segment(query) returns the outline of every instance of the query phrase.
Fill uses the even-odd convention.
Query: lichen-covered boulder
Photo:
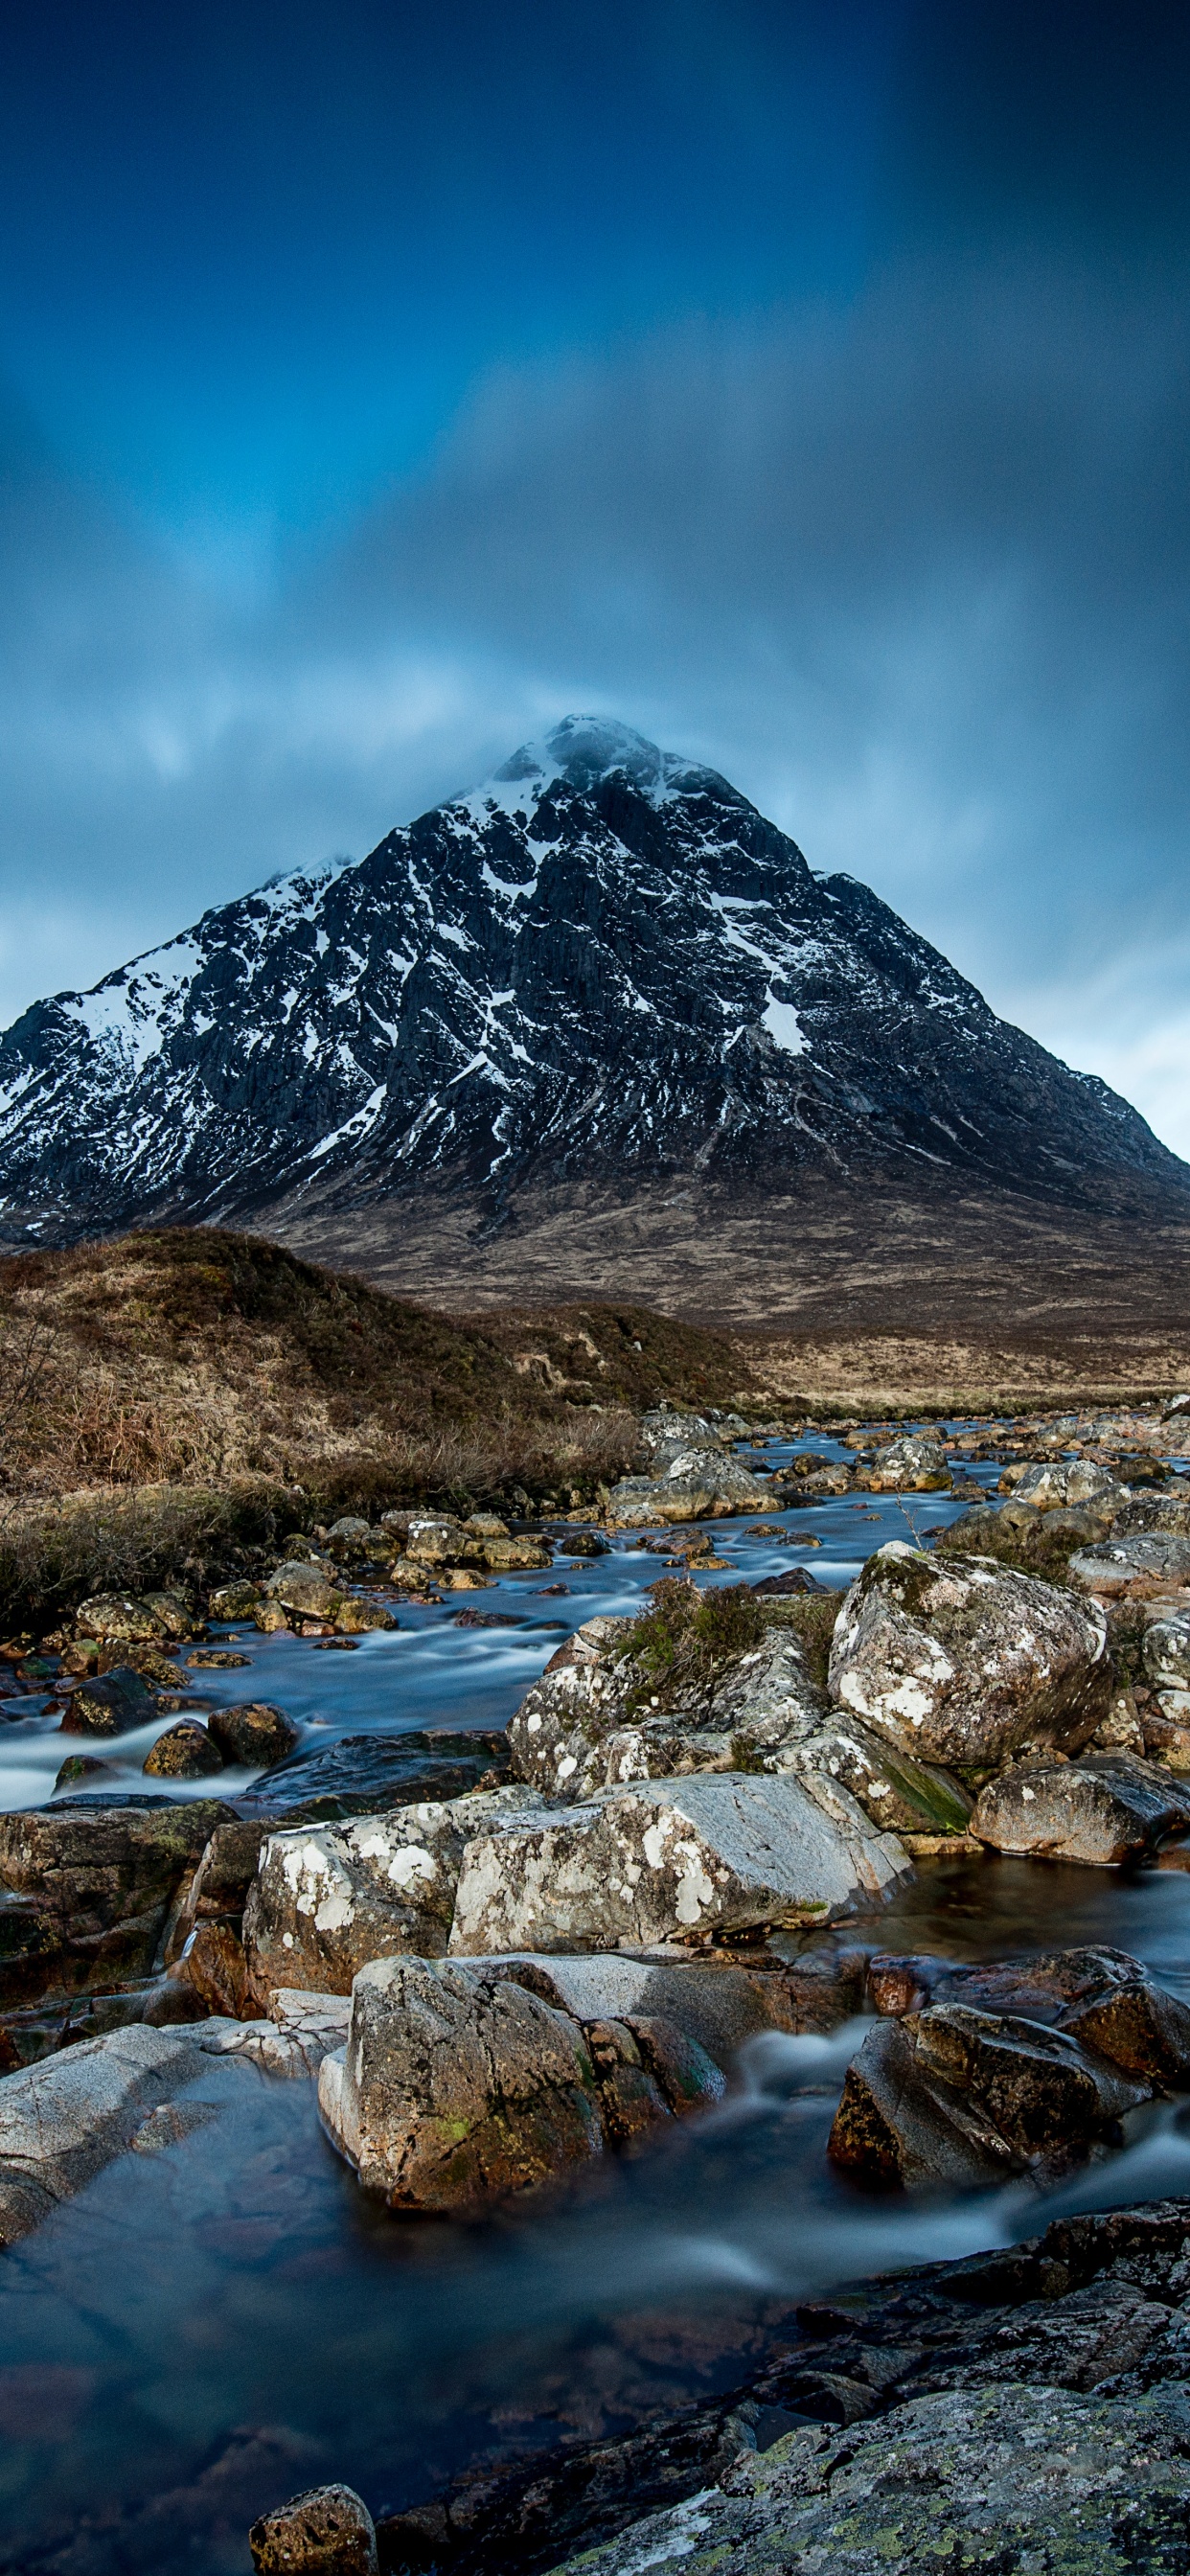
[[[831,1714],[826,1694],[812,1679],[801,1640],[791,1627],[764,1626],[756,1613],[759,1640],[723,1659],[666,1675],[664,1689],[652,1692],[648,1665],[626,1651],[637,1625],[627,1618],[596,1617],[583,1625],[557,1652],[509,1721],[509,1748],[514,1771],[551,1799],[571,1800],[638,1779],[676,1777],[693,1771],[782,1768],[783,1749],[815,1734]]]
[[[1103,1501],[1116,1492],[1113,1480],[1106,1470],[1088,1459],[1035,1462],[1028,1466],[1015,1483],[1015,1501],[1041,1513]]]
[[[1106,1599],[1141,1597],[1190,1584],[1190,1536],[1152,1531],[1134,1535],[1118,1536],[1072,1555],[1069,1564],[1070,1579],[1087,1591]]]
[[[112,1643],[135,1642],[150,1643],[169,1633],[156,1609],[143,1599],[123,1595],[105,1594],[84,1601],[74,1615],[74,1626],[78,1635]]]
[[[1038,1579],[987,1559],[922,1552],[894,1541],[871,1557],[843,1603],[831,1646],[829,1682],[832,1697],[881,1737],[919,1760],[983,1773],[1027,1752],[1081,1748],[1106,1713],[1113,1685],[1102,1610]]]
[[[579,2024],[526,1989],[471,1964],[394,1957],[376,1961],[356,1976],[346,2050],[324,2060],[319,2083],[319,2104],[329,2133],[365,2182],[400,2210],[450,2210],[524,2189],[602,2152],[603,2135],[596,2073]]]
[[[1152,2087],[1082,2048],[1073,2036],[1025,2019],[945,2003],[916,2014],[877,2021],[849,2070],[828,2146],[833,2161],[868,2181],[913,2188],[983,2184],[1024,2172],[1043,2182],[1086,2160],[1098,2140],[1112,2136],[1122,2115],[1148,2098]]]
[[[1166,1768],[1126,1752],[1084,1753],[1073,1761],[1015,1767],[984,1787],[972,1813],[970,1832],[1001,1852],[1109,1866],[1141,1858],[1168,1834],[1190,1830],[1190,1785]]]
[[[627,1528],[698,1520],[772,1507],[774,1490],[738,1460],[717,1447],[679,1445],[665,1455],[665,1465],[653,1476],[623,1478],[610,1490],[605,1514],[609,1525]]]
[[[909,1434],[878,1449],[867,1476],[869,1488],[875,1491],[939,1491],[948,1489],[952,1480],[951,1469],[939,1437],[931,1434]]]
[[[587,1801],[525,1820],[513,1818],[468,1840],[460,1872],[449,1950],[456,1954],[529,1950],[611,1949],[758,1925],[834,1919],[859,1905],[885,1901],[910,1868],[902,1846],[876,1829],[844,1788],[830,1782],[731,1773],[707,1773],[602,1792]]]
[[[496,1790],[439,1802],[426,1801],[338,1824],[301,1826],[267,1837],[244,1911],[244,1946],[257,1992],[280,1985],[346,1993],[362,1965],[403,1952],[434,1958],[446,1951],[466,1839],[512,1809],[522,1813],[533,1804],[531,1792]]]

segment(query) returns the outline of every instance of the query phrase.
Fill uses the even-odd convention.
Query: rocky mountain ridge
[[[798,848],[719,775],[661,752],[624,726],[571,717],[476,790],[391,833],[365,858],[287,877],[205,915],[195,927],[80,993],[34,1004],[0,1040],[0,1232],[9,1243],[56,1241],[154,1219],[292,1218],[311,1206],[342,1220],[424,1190],[468,1200],[476,1230],[499,1229],[522,1194],[570,1183],[692,1174],[761,1191],[811,1171],[852,1187],[868,1173],[1034,1191],[1058,1203],[1133,1182],[1186,1209],[1190,1174],[1125,1102],[1003,1022],[945,959],[855,878],[815,876]]]

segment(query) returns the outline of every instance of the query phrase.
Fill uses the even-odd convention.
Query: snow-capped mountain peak
[[[497,1219],[529,1185],[707,1170],[783,1188],[808,1164],[840,1173],[929,1165],[1067,1194],[1092,1174],[1141,1170],[1182,1192],[1190,1177],[1129,1108],[996,1019],[977,991],[853,877],[815,878],[798,849],[724,779],[605,717],[571,716],[503,763],[492,778],[387,836],[367,857],[286,875],[222,908],[94,987],[34,1005],[0,1041],[0,1218],[11,1242],[163,1216],[262,1216],[329,1193],[343,1209],[413,1192],[430,1177]]]

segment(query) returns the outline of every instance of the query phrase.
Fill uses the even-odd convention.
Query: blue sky
[[[0,1020],[43,991],[83,983],[274,869],[371,843],[571,707],[606,710],[720,766],[798,836],[813,864],[866,877],[1024,1026],[1133,1096],[1168,1140],[1190,1154],[1190,942],[1183,895],[1190,770],[1187,733],[1187,128],[1190,22],[1175,9],[862,0],[846,5],[392,6],[36,6],[11,0],[0,25]]]

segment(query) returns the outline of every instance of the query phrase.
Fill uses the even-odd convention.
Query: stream
[[[871,2198],[832,2171],[824,2148],[843,2073],[865,2027],[856,2022],[827,2039],[764,2034],[747,2048],[723,2106],[483,2221],[397,2219],[366,2198],[319,2130],[311,2085],[270,2081],[245,2064],[215,2062],[190,2091],[219,2114],[165,2154],[124,2156],[0,2264],[0,2572],[16,2576],[159,2576],[163,2568],[248,2576],[247,2523],[300,2486],[345,2478],[378,2513],[417,2501],[462,2467],[568,2438],[595,2438],[736,2384],[788,2335],[795,2303],[849,2279],[1010,2241],[1064,2211],[1190,2191],[1190,2111],[1168,2102],[1132,2115],[1124,2149],[1042,2198],[1027,2185],[929,2202]],[[355,1652],[323,1652],[307,1641],[232,1631],[251,1669],[194,1673],[196,1699],[275,1701],[301,1725],[304,1750],[370,1730],[503,1724],[562,1636],[596,1611],[630,1611],[663,1568],[627,1539],[605,1557],[507,1579],[434,1608],[398,1607],[399,1630],[368,1635]],[[928,1861],[894,1906],[855,1927],[857,1938],[971,1960],[1092,1940],[1134,1952],[1190,2000],[1190,1877],[1175,1869],[1128,1873],[987,1858]],[[796,1544],[749,1537],[750,1520],[713,1524],[723,1583],[806,1567],[825,1585],[844,1585],[883,1540],[951,1521],[967,1505],[941,1496],[862,1496],[768,1515]],[[72,1739],[33,1701],[2,1707],[0,1806],[40,1804]],[[126,1743],[106,1793],[136,1789],[153,1728]],[[458,1627],[459,1606],[516,1618],[516,1627]],[[208,1796],[248,1784],[247,1773],[165,1789]],[[999,1469],[969,1471],[993,1489]]]

